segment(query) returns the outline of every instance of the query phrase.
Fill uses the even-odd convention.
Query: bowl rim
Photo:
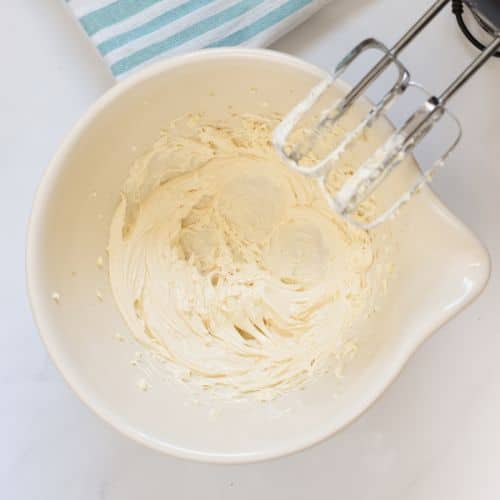
[[[67,134],[46,168],[35,195],[28,224],[26,254],[26,282],[28,296],[36,326],[40,337],[50,357],[65,381],[82,402],[104,421],[127,437],[150,448],[181,458],[208,463],[232,464],[251,463],[278,458],[303,450],[321,442],[344,429],[363,414],[376,402],[399,375],[409,359],[419,346],[439,328],[475,300],[486,286],[491,272],[490,258],[486,249],[470,229],[446,208],[436,195],[431,191],[431,201],[448,219],[476,241],[481,252],[481,272],[473,288],[464,301],[446,310],[445,314],[396,356],[386,374],[351,410],[348,417],[340,425],[336,422],[324,426],[316,433],[276,447],[271,450],[233,454],[229,453],[211,453],[188,448],[181,448],[153,438],[126,424],[122,417],[105,408],[96,398],[73,378],[71,369],[52,338],[47,318],[49,314],[40,299],[39,270],[37,252],[42,236],[40,228],[44,218],[44,209],[50,197],[51,187],[63,169],[65,158],[84,130],[91,125],[94,118],[109,104],[131,88],[170,69],[202,60],[239,57],[248,59],[271,60],[320,76],[327,76],[325,71],[294,56],[267,49],[223,47],[197,51],[154,62],[114,85],[93,103]]]

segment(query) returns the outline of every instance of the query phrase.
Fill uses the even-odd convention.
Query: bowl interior
[[[308,446],[333,433],[366,409],[391,381],[420,342],[476,296],[487,281],[489,266],[487,254],[475,237],[446,210],[430,190],[424,190],[393,223],[398,236],[397,269],[383,312],[366,323],[369,340],[350,369],[349,376],[340,381],[331,374],[308,387],[269,404],[243,403],[238,405],[203,402],[196,404],[181,385],[164,380],[158,372],[150,376],[151,388],[144,393],[136,384],[144,376],[143,367],[130,364],[137,351],[141,350],[128,336],[127,329],[111,297],[106,270],[95,265],[99,255],[105,259],[109,225],[123,183],[134,159],[148,148],[168,121],[186,112],[200,110],[215,118],[224,116],[228,106],[243,112],[287,111],[323,75],[317,68],[287,56],[270,52],[229,49],[203,52],[157,64],[113,89],[97,103],[72,132],[48,170],[36,198],[30,228],[28,252],[29,290],[36,319],[46,346],[68,383],[89,406],[123,433],[160,450],[195,459],[225,462],[244,462],[277,456]],[[61,294],[58,305],[51,298],[53,291]],[[124,335],[126,342],[118,342],[115,334]],[[97,291],[102,292],[103,300],[97,299]]]

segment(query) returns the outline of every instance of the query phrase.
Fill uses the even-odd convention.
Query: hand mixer
[[[372,38],[364,40],[346,55],[335,68],[332,75],[315,86],[307,97],[289,112],[274,131],[273,142],[278,154],[289,167],[307,176],[316,178],[331,208],[360,228],[368,230],[395,215],[401,206],[431,180],[435,169],[441,166],[460,140],[461,130],[459,122],[444,108],[449,100],[490,57],[500,55],[500,0],[437,0],[391,49],[379,41]],[[450,1],[460,27],[467,37],[481,52],[463,72],[438,96],[430,94],[423,104],[366,160],[358,168],[340,187],[333,195],[327,186],[327,179],[342,157],[389,107],[400,96],[410,87],[420,86],[411,81],[409,72],[397,57]],[[367,199],[387,177],[415,148],[446,113],[457,124],[457,134],[450,146],[423,176],[419,178],[399,199],[371,221],[362,221],[353,216],[361,203]],[[340,141],[325,155],[311,166],[300,163],[312,150],[318,138],[325,129],[335,126],[364,94],[366,90],[391,64],[397,69],[396,81],[386,94],[370,107],[369,111],[352,130],[344,134]],[[346,94],[321,113],[316,125],[301,140],[292,145],[287,142],[300,121],[345,71],[361,54],[371,48],[382,54],[376,63]],[[463,19],[464,2],[480,26],[493,39],[484,46],[468,29]]]

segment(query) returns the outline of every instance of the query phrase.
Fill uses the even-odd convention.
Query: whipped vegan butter
[[[390,272],[390,236],[382,231],[368,233],[352,227],[330,210],[316,181],[291,171],[279,161],[271,143],[271,134],[280,117],[233,116],[224,122],[210,123],[199,115],[188,115],[171,123],[150,150],[136,161],[131,170],[112,221],[109,243],[110,280],[116,302],[135,338],[161,358],[165,369],[184,382],[229,398],[250,397],[267,400],[303,385],[318,375],[332,369],[340,374],[341,367],[355,355],[358,344],[357,326],[376,310],[376,298],[384,294]],[[347,176],[353,165],[341,165]]]

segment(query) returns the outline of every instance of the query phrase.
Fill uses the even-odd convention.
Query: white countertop
[[[3,0],[0,9],[0,49],[2,69],[0,79],[0,133],[2,193],[0,215],[2,234],[1,254],[3,285],[0,289],[1,318],[0,413],[0,499],[105,500],[172,498],[302,500],[306,498],[334,498],[352,500],[497,500],[500,496],[500,319],[500,221],[500,60],[492,61],[451,104],[464,124],[464,140],[448,165],[439,175],[435,187],[446,203],[476,232],[491,252],[494,270],[488,287],[478,301],[441,330],[423,346],[389,390],[366,414],[337,436],[320,445],[290,457],[256,465],[242,466],[201,465],[164,456],[127,440],[97,418],[73,394],[52,365],[36,333],[25,291],[24,262],[26,228],[33,194],[48,161],[67,130],[90,104],[113,84],[112,77],[58,0]],[[331,5],[273,46],[327,68],[360,38],[373,34],[390,44],[431,0],[336,0]],[[450,13],[442,15],[404,55],[417,79],[437,91],[477,52],[461,36]]]

